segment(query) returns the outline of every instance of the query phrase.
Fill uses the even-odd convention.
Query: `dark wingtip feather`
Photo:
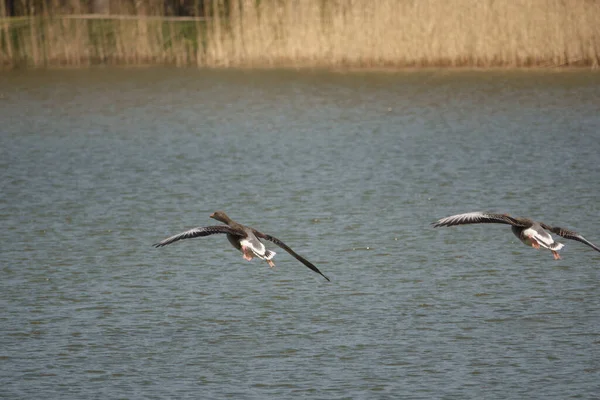
[[[590,247],[599,252],[600,252],[600,248],[577,232],[565,228],[557,227],[550,227],[550,231],[558,235],[567,239],[578,241]]]

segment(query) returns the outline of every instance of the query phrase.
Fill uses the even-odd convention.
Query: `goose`
[[[275,237],[261,232],[255,229],[238,223],[233,220],[223,211],[216,211],[210,215],[210,217],[225,224],[221,225],[201,227],[194,228],[167,238],[152,245],[156,248],[162,247],[178,241],[184,239],[207,236],[215,234],[225,234],[231,245],[241,252],[244,259],[249,261],[256,257],[267,262],[271,268],[276,267],[272,260],[277,253],[267,249],[260,239],[263,239],[271,242],[283,249],[311,270],[319,274],[329,281],[331,280],[326,276],[313,264],[295,252],[283,242]]]
[[[502,214],[482,212],[471,212],[449,216],[441,219],[433,223],[433,228],[480,223],[498,223],[511,225],[511,229],[514,235],[518,237],[521,242],[536,249],[543,248],[547,249],[551,251],[555,260],[559,260],[561,258],[558,252],[564,247],[564,244],[554,241],[549,232],[553,233],[564,238],[581,242],[600,252],[600,248],[586,239],[581,235],[574,231],[559,227],[553,227],[541,222],[537,222],[529,218],[517,217],[512,217],[507,214]]]

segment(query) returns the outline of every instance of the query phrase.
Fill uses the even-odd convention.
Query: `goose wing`
[[[178,234],[172,236],[165,239],[160,242],[153,244],[156,248],[168,245],[174,242],[184,239],[207,236],[214,234],[229,234],[237,236],[244,236],[244,233],[225,225],[221,225],[217,226],[213,226],[201,227],[194,228]]]
[[[288,246],[283,242],[277,238],[267,234],[254,230],[255,235],[260,238],[267,240],[275,244],[287,252],[307,267],[313,271],[319,274],[324,277],[327,281],[331,280],[321,272],[317,267],[307,260],[295,252]]]
[[[600,248],[588,240],[578,233],[574,231],[559,227],[552,227],[545,224],[541,224],[543,228],[555,234],[567,239],[578,241],[587,245],[600,253]]]
[[[507,224],[515,226],[523,226],[516,219],[506,214],[501,214],[481,212],[470,212],[446,217],[439,220],[433,223],[433,227],[442,227],[460,225],[483,223],[498,223]]]

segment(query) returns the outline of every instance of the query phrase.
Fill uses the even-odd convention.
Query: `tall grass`
[[[0,67],[28,66],[39,67],[64,65],[75,66],[98,64],[168,64],[184,66],[231,66],[254,67],[284,66],[299,67],[390,67],[448,66],[507,67],[581,65],[597,67],[600,61],[600,1],[590,0],[315,0],[212,0],[205,11],[209,18],[169,19],[160,6],[128,7],[118,10],[120,16],[93,17],[83,16],[85,0],[74,0],[67,14],[56,3],[42,13],[21,18],[5,18],[6,12],[0,0]]]

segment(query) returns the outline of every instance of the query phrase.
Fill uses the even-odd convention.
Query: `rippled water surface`
[[[568,239],[559,262],[548,252],[523,246],[503,224],[433,229],[430,223],[443,216],[477,210],[508,212],[575,229],[594,242],[600,242],[600,74],[589,72],[462,72],[344,73],[267,71],[257,72],[151,69],[5,73],[0,76],[0,397],[9,399],[160,398],[355,398],[596,398],[600,390],[600,252]],[[218,209],[287,243],[331,278],[330,284],[279,248],[274,270],[258,259],[248,263],[222,236],[193,239],[155,250],[150,244],[187,228],[217,223],[208,216]]]

